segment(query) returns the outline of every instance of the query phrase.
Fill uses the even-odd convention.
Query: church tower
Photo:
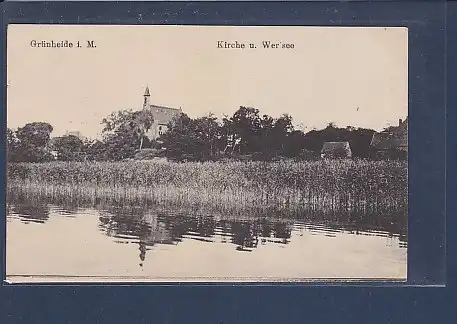
[[[143,109],[149,109],[150,105],[150,93],[148,85],[145,90],[144,96]]]

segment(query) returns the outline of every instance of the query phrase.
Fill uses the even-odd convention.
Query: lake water
[[[171,212],[159,207],[141,208],[117,208],[60,206],[36,203],[10,203],[7,207],[7,249],[6,266],[8,279],[14,282],[43,281],[191,281],[277,281],[323,279],[361,279],[374,280],[406,278],[407,246],[405,236],[386,231],[369,231],[346,225],[324,225],[306,218],[297,219],[199,214],[195,212]]]

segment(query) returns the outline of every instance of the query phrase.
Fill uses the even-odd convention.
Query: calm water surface
[[[328,278],[333,279],[359,278],[366,279],[406,279],[407,246],[406,238],[391,231],[369,231],[358,225],[324,225],[315,220],[262,217],[209,215],[192,212],[172,212],[159,208],[65,207],[48,204],[35,204],[15,203],[7,206],[7,276],[13,281],[59,281],[68,276],[75,280],[123,279],[137,281],[231,281],[245,281]]]

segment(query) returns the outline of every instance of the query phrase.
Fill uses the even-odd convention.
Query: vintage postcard
[[[9,282],[299,282],[320,280],[407,280],[408,162],[408,32],[406,28],[358,27],[289,27],[42,25],[9,25],[7,33],[7,139],[6,274]]]

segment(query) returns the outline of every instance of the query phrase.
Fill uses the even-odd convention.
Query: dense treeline
[[[349,141],[353,157],[364,158],[368,156],[370,141],[375,130],[350,127],[340,128],[329,122],[327,128],[306,132],[294,129],[292,116],[285,114],[277,118],[261,114],[257,108],[240,107],[231,117],[227,116],[220,120],[211,115],[192,119],[184,113],[169,124],[169,130],[156,141],[151,142],[145,134],[152,126],[153,117],[149,111],[121,111],[113,113],[103,120],[102,138],[98,140],[84,140],[72,135],[50,138],[53,128],[51,124],[40,122],[30,123],[16,130],[8,129],[7,137],[8,145],[7,155],[10,162],[44,162],[53,160],[70,161],[94,160],[99,161],[117,161],[135,157],[141,151],[146,148],[151,152],[176,160],[213,160],[221,158],[242,157],[253,160],[269,160],[283,157],[290,158],[312,159],[318,157],[323,143],[329,141]]]

